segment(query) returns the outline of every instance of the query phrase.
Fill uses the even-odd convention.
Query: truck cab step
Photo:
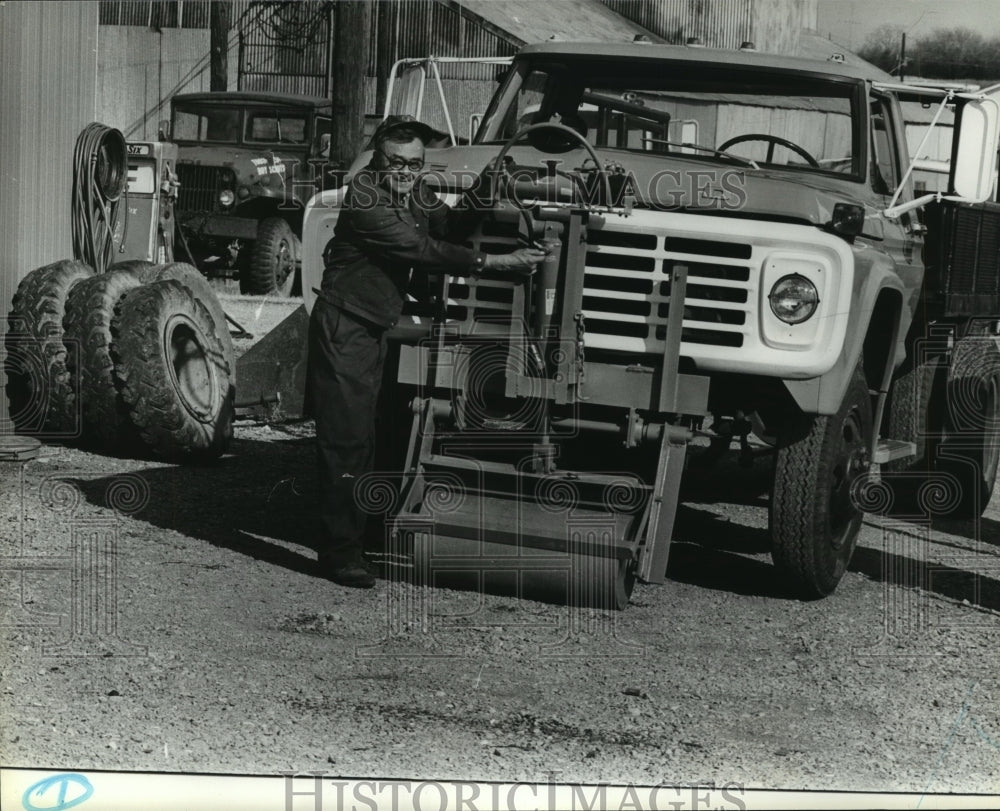
[[[880,439],[873,460],[875,464],[884,464],[888,462],[914,456],[916,455],[916,443],[907,441],[890,439]]]

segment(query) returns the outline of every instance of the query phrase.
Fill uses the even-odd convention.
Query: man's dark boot
[[[323,554],[319,554],[319,564],[326,577],[333,582],[346,587],[368,589],[375,585],[376,579],[367,567],[359,552],[351,557],[335,559]]]

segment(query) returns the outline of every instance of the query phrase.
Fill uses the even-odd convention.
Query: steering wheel
[[[802,157],[811,167],[820,168],[819,162],[802,147],[782,137],[763,133],[749,133],[731,138],[717,148],[721,151],[725,151],[734,145],[750,141],[764,141],[769,144],[765,162],[772,163],[775,145],[783,146]]]
[[[550,122],[542,122],[527,126],[517,131],[503,146],[493,164],[491,175],[490,198],[491,204],[498,199],[498,191],[497,184],[503,164],[504,159],[509,151],[519,140],[527,135],[546,129],[555,130],[563,136],[569,136],[581,143],[593,161],[601,181],[607,205],[611,205],[612,198],[610,181],[607,172],[603,167],[597,154],[586,138],[577,131],[562,124]]]

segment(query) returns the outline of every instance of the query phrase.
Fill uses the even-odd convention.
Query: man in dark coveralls
[[[390,117],[375,131],[372,161],[352,179],[331,241],[325,253],[326,264],[318,299],[311,313],[309,336],[309,384],[312,412],[315,416],[320,486],[320,565],[330,579],[341,585],[369,589],[375,581],[362,556],[366,516],[354,501],[355,480],[373,469],[375,414],[386,350],[386,331],[397,323],[413,270],[468,276],[486,270],[530,274],[546,253],[526,247],[505,255],[487,255],[456,243],[471,229],[469,212],[452,211],[441,203],[427,204],[432,194],[419,194],[418,177],[424,166],[425,144],[436,132],[426,125],[404,117]]]

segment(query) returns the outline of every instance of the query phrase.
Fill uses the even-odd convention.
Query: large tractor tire
[[[63,321],[67,297],[75,285],[93,276],[94,270],[80,261],[64,260],[34,270],[22,280],[13,298],[5,339],[7,383],[6,387],[12,421],[17,432],[27,434],[47,434],[54,438],[69,439],[77,437],[80,431],[79,406],[75,382],[67,365],[68,350],[76,355],[78,347],[65,344]]]
[[[75,286],[67,301],[64,324],[67,334],[77,340],[80,349],[79,358],[70,357],[70,370],[79,382],[84,439],[98,446],[117,452],[132,450],[140,440],[132,423],[126,406],[119,394],[114,377],[114,363],[111,356],[112,324],[116,307],[125,294],[141,285],[141,277],[153,265],[142,263],[148,267],[120,262],[101,275],[86,279]]]
[[[206,308],[212,316],[215,333],[222,343],[225,362],[229,365],[231,382],[235,385],[236,378],[234,349],[226,315],[211,285],[202,273],[190,264],[176,262],[156,266],[143,273],[143,281],[150,282],[173,279],[185,286]]]
[[[955,518],[973,519],[981,516],[989,503],[996,482],[1000,452],[1000,353],[993,339],[986,335],[970,335],[956,342],[947,376],[946,440],[941,446],[938,468],[957,479],[957,495],[943,512]]]
[[[240,274],[240,288],[242,293],[255,295],[272,294],[283,297],[291,296],[296,288],[298,260],[301,254],[301,244],[288,222],[277,217],[263,219],[259,224],[257,238],[252,244],[249,257]]]
[[[158,455],[169,461],[203,461],[222,455],[232,438],[234,388],[229,364],[211,312],[185,285],[174,279],[163,279],[129,291],[118,304],[113,322],[111,351],[117,383],[132,420],[146,444]]]
[[[855,547],[863,516],[853,497],[854,482],[867,471],[869,446],[873,430],[871,400],[864,375],[859,368],[848,386],[838,412],[831,416],[813,416],[800,421],[791,421],[778,435],[776,466],[769,515],[774,563],[793,591],[801,597],[811,599],[828,595],[834,591],[846,570]]]

